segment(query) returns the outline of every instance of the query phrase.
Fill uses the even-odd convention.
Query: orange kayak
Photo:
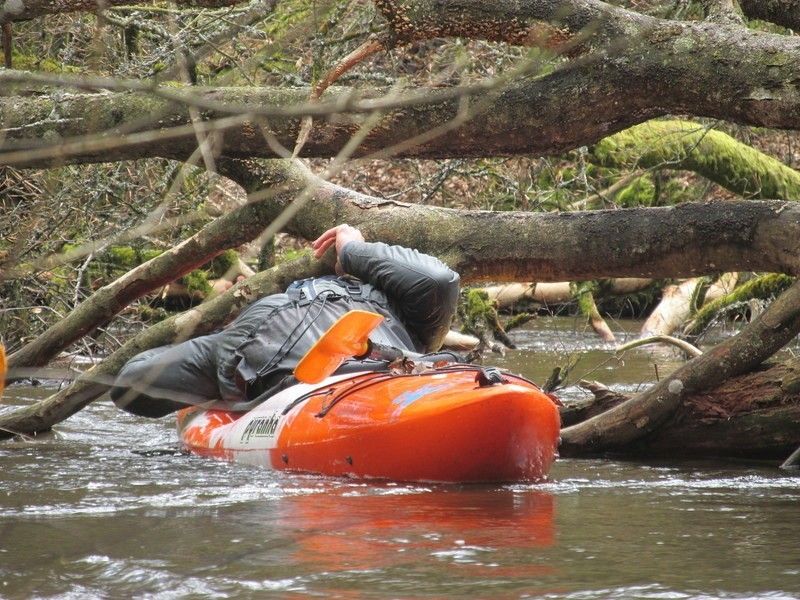
[[[451,364],[416,374],[370,372],[333,376],[315,384],[299,383],[281,391],[247,413],[189,408],[178,413],[178,429],[183,446],[196,454],[284,470],[360,478],[375,478],[400,481],[452,482],[496,482],[535,481],[545,479],[555,458],[561,424],[556,404],[535,385],[521,377],[503,373],[501,378],[487,379],[482,368],[470,365]]]

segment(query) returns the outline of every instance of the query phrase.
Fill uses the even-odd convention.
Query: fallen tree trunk
[[[728,294],[721,295],[704,305],[684,328],[683,333],[688,336],[697,336],[716,318],[730,306],[748,301],[753,298],[765,300],[775,296],[790,286],[793,280],[791,277],[779,274],[770,274],[753,279],[732,290]]]
[[[568,303],[574,300],[570,282],[514,282],[503,284],[483,287],[489,298],[497,303],[500,309],[508,308],[523,300],[528,300],[551,306]],[[602,294],[621,295],[627,295],[641,291],[653,283],[653,279],[637,278],[617,278],[606,281],[602,287]]]
[[[796,283],[777,299],[756,319],[744,328],[738,335],[723,342],[704,354],[691,360],[672,374],[643,393],[619,406],[579,424],[567,428],[562,431],[561,453],[565,456],[589,455],[609,451],[626,451],[639,441],[659,431],[668,420],[672,418],[690,395],[702,393],[713,389],[729,379],[752,371],[797,335],[800,331],[800,283]]]
[[[292,148],[300,130],[302,116],[338,115],[335,120],[317,120],[304,145],[302,156],[335,157],[364,123],[364,114],[382,110],[383,116],[353,156],[463,157],[520,154],[553,154],[595,142],[627,127],[670,113],[715,117],[758,126],[800,128],[800,42],[794,37],[751,32],[742,37],[742,28],[656,19],[596,2],[534,2],[518,7],[522,18],[552,22],[578,35],[588,26],[599,51],[568,63],[547,74],[511,82],[503,79],[463,89],[416,89],[410,98],[331,87],[319,102],[308,103],[312,89],[201,89],[153,88],[141,82],[85,81],[4,70],[0,76],[5,95],[45,80],[63,87],[130,89],[139,93],[78,94],[0,97],[0,129],[4,134],[0,163],[31,167],[159,156],[184,160],[195,150],[197,129],[212,131],[216,150],[229,157],[277,157],[276,144],[267,144],[258,118],[220,120],[231,115],[269,116],[269,134],[283,147]],[[420,29],[430,35],[445,33],[426,25],[433,14],[440,23],[456,15],[463,25],[449,33],[469,32],[469,11],[485,19],[487,2],[436,2],[419,0]],[[191,121],[189,106],[201,108],[205,123]],[[53,149],[47,140],[58,138],[59,147]],[[581,98],[580,102],[564,102],[563,98]],[[514,18],[507,7],[503,18]]]
[[[672,207],[561,213],[548,213],[471,211],[410,204],[363,195],[318,179],[314,184],[314,194],[287,226],[287,232],[306,239],[314,239],[334,223],[349,223],[360,227],[368,238],[410,246],[440,258],[461,275],[463,284],[479,281],[581,281],[611,277],[690,277],[710,272],[754,270],[792,274],[800,270],[800,206],[789,202],[739,201],[688,203]],[[262,173],[259,161],[237,161],[229,175],[247,189],[256,189],[258,180],[271,181],[272,173]],[[305,186],[310,176],[287,166],[286,184],[295,179],[297,186]]]
[[[691,315],[691,301],[699,285],[702,285],[701,278],[693,278],[676,285],[670,285],[665,287],[662,292],[662,299],[654,309],[642,325],[640,332],[640,337],[646,337],[664,335],[670,335],[681,326]]]
[[[797,362],[772,365],[743,375],[725,380],[719,385],[705,392],[688,396],[668,422],[654,434],[631,447],[629,452],[677,456],[711,456],[718,455],[783,460],[800,444],[800,389],[787,383],[789,378],[797,378]]]
[[[800,363],[796,359],[775,364],[766,364],[755,371],[726,380],[716,387],[705,392],[689,395],[658,431],[619,451],[627,454],[661,456],[700,457],[719,456],[783,460],[800,444],[800,386],[798,382]],[[617,405],[631,399],[592,382],[589,388],[597,398],[596,402],[583,405],[567,412],[568,424],[574,424],[577,419],[594,416],[610,405]]]

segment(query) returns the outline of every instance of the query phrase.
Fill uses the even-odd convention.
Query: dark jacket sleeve
[[[380,243],[354,242],[347,243],[341,252],[340,261],[345,272],[371,284],[385,293],[405,325],[428,351],[439,350],[457,307],[459,287],[459,275],[435,258],[412,249]]]

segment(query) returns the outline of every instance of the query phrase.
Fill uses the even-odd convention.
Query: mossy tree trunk
[[[614,449],[613,452],[633,456],[699,457],[708,455],[781,460],[800,444],[800,366],[796,358],[784,362],[764,364],[750,372],[727,379],[713,389],[688,395],[658,430],[633,443]],[[595,382],[583,382],[596,395],[596,401],[585,407],[567,408],[565,415],[570,425],[603,412],[612,406],[630,401],[630,397],[613,392]]]
[[[744,197],[773,199],[800,200],[800,173],[777,160],[721,132],[693,122],[674,120],[656,120],[632,127],[602,140],[594,146],[588,156],[590,160],[604,166],[622,169],[643,168],[679,169],[693,171]]]
[[[688,336],[698,335],[716,318],[728,308],[734,305],[746,302],[752,299],[759,299],[766,300],[775,296],[789,287],[793,283],[793,278],[782,274],[770,274],[758,277],[748,281],[726,294],[709,302],[701,308],[685,326],[683,333]]]

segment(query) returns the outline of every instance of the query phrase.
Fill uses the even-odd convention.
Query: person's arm
[[[459,276],[436,258],[411,249],[379,243],[366,243],[355,228],[344,225],[327,232],[320,237],[329,243],[314,244],[319,256],[328,247],[335,242],[337,251],[337,263],[342,271],[370,283],[385,293],[393,303],[403,322],[430,352],[439,348],[448,330],[458,302]]]

